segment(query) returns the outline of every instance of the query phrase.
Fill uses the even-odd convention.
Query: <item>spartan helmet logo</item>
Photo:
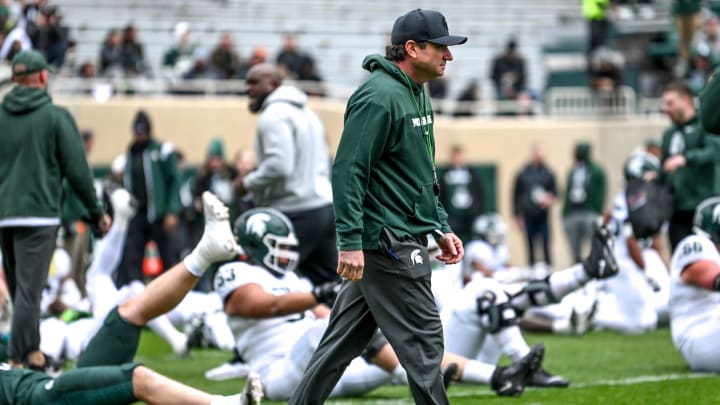
[[[423,257],[422,257],[420,249],[416,249],[411,252],[410,256],[411,266],[413,266],[416,264],[423,264]]]
[[[267,231],[267,222],[271,219],[269,214],[265,213],[259,213],[252,216],[247,220],[246,225],[246,233],[255,235],[261,240]]]
[[[715,223],[720,223],[720,204],[717,204],[714,208],[712,214],[712,221]]]

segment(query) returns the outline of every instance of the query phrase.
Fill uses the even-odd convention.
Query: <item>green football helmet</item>
[[[244,212],[234,223],[233,232],[239,245],[243,248],[251,261],[277,273],[283,274],[296,268],[299,257],[297,250],[298,241],[294,234],[293,226],[289,219],[280,211],[270,208],[254,208]]]
[[[715,196],[702,201],[697,207],[694,215],[693,228],[694,232],[705,236],[712,240],[716,244],[720,244],[720,196]]]
[[[644,179],[647,173],[655,173],[656,177],[660,175],[660,161],[653,154],[642,151],[631,154],[624,164],[624,176],[626,181],[628,182],[635,179]]]
[[[483,240],[493,246],[496,246],[504,242],[507,234],[507,225],[500,215],[496,213],[491,213],[487,214],[484,214],[476,218],[473,223],[472,232],[474,238]]]

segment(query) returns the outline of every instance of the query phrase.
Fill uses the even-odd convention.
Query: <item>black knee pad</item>
[[[487,332],[493,334],[498,332],[507,327],[518,325],[518,315],[516,311],[511,305],[509,301],[502,303],[498,303],[496,294],[491,291],[484,291],[481,296],[476,299],[476,308],[481,320],[481,324]]]
[[[550,287],[549,280],[549,275],[543,279],[530,281],[521,291],[514,295],[515,296],[526,294],[530,302],[534,306],[541,306],[559,302],[559,301],[554,295]]]
[[[371,364],[371,359],[376,356],[388,341],[387,340],[379,329],[377,329],[370,341],[366,347],[361,354],[361,357],[369,364]]]

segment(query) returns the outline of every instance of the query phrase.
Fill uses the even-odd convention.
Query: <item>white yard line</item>
[[[706,378],[716,377],[718,374],[708,373],[671,373],[673,374],[639,376],[620,379],[602,380],[588,383],[576,384],[571,383],[569,389],[603,386],[618,386],[629,385],[676,380]],[[344,399],[328,401],[328,404],[337,405],[369,404],[376,405],[413,404],[412,400],[403,398],[393,399],[380,399],[374,400],[358,398],[353,400]],[[477,397],[486,396],[496,396],[484,386],[478,386],[475,388],[471,385],[462,385],[464,391],[460,392],[453,392],[452,386],[448,393],[449,398]]]

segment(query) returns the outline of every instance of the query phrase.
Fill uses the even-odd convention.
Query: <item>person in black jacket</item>
[[[550,266],[551,258],[549,244],[550,232],[548,218],[548,213],[557,193],[555,175],[545,164],[543,147],[536,143],[531,148],[531,160],[519,173],[516,178],[513,191],[513,213],[518,226],[525,229],[527,243],[528,259],[531,266],[535,264],[535,242],[537,238],[541,238],[545,263]]]
[[[472,226],[473,220],[485,211],[485,193],[483,184],[479,176],[466,161],[463,145],[455,145],[451,148],[450,157],[450,165],[442,169],[442,173],[439,177],[440,189],[439,199],[448,214],[448,223],[455,233],[465,242],[469,242],[472,238]]]

